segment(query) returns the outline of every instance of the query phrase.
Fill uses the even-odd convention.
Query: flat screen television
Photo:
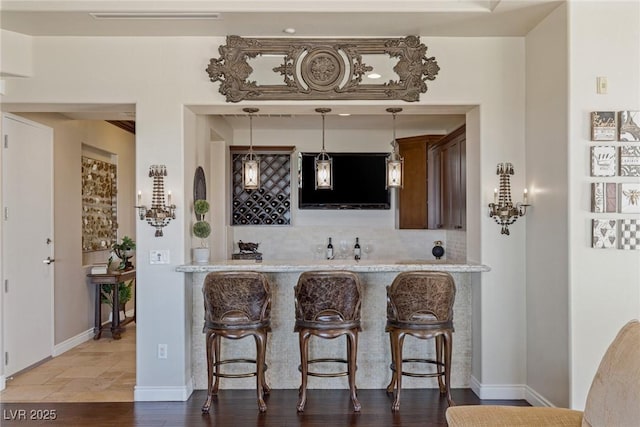
[[[390,193],[386,186],[386,160],[389,153],[328,153],[333,160],[333,189],[315,189],[315,171],[314,160],[318,153],[300,153],[299,158],[299,209],[390,209]]]

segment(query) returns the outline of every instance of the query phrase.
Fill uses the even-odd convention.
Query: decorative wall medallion
[[[629,250],[640,250],[640,221],[636,220],[627,219],[619,221],[620,235],[620,244],[619,248]]]
[[[617,184],[613,182],[604,183],[606,182],[596,182],[592,184],[592,207],[591,211],[597,213],[615,213],[617,210]]]
[[[640,183],[619,183],[620,189],[620,213],[640,213]]]
[[[635,146],[620,146],[620,176],[640,176],[640,144]]]
[[[426,57],[427,48],[417,36],[387,39],[346,39],[244,38],[237,36],[227,36],[227,44],[219,47],[220,57],[211,59],[206,70],[211,81],[221,83],[219,92],[226,96],[226,102],[239,102],[245,100],[390,100],[419,101],[419,95],[427,91],[426,80],[434,80],[440,69],[434,57]],[[378,68],[393,70],[385,82],[376,84],[373,80],[362,85],[362,77],[370,71],[378,72]],[[269,68],[263,64],[274,58],[280,58],[279,66]],[[274,78],[282,80],[281,84],[261,84],[257,81],[273,82]]]
[[[593,219],[592,224],[593,235],[592,236],[592,248],[616,248],[617,236],[617,221],[612,219],[611,220]]]
[[[615,176],[617,171],[616,147],[612,146],[593,146],[591,149],[591,176]]]
[[[640,141],[640,111],[621,111],[619,114],[619,121],[620,125],[619,134],[619,141],[629,141],[636,142]]]
[[[600,111],[598,112],[591,112],[592,141],[612,141],[616,140],[616,126],[615,111]]]

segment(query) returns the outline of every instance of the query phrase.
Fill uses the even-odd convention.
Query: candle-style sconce
[[[167,194],[166,205],[165,202],[164,179],[167,174],[166,165],[152,165],[149,169],[149,177],[153,179],[153,190],[152,203],[150,208],[142,204],[142,192],[138,191],[137,202],[137,206],[134,207],[138,209],[140,220],[146,220],[148,224],[155,228],[155,237],[163,237],[163,228],[168,225],[169,221],[176,218],[175,213],[176,205],[172,203],[172,199],[170,190]]]
[[[519,202],[514,205],[511,199],[510,176],[514,174],[513,165],[510,163],[499,163],[497,166],[497,175],[499,175],[499,190],[494,188],[494,202],[489,204],[489,216],[493,218],[502,227],[501,234],[510,235],[508,226],[512,224],[520,217],[526,214],[527,207],[531,206],[528,202],[528,192],[525,188],[523,195],[523,202]]]

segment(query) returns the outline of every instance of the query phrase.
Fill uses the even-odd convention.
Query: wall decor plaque
[[[226,38],[227,44],[219,47],[220,58],[211,58],[206,70],[212,83],[221,82],[219,92],[226,96],[226,102],[239,102],[245,100],[400,100],[412,102],[419,101],[420,94],[427,91],[426,80],[434,80],[440,69],[434,57],[426,57],[427,48],[416,35],[399,38],[325,39],[291,38],[246,38],[233,35]],[[363,84],[363,77],[372,71],[384,77],[379,84],[370,78]]]
[[[640,213],[640,183],[619,183],[620,193],[619,197],[620,201],[620,213]]]
[[[616,126],[616,115],[614,111],[600,111],[596,112],[592,112],[591,115],[592,141],[612,141],[616,140],[617,127]]]
[[[621,111],[619,114],[619,121],[620,125],[619,132],[619,141],[625,141],[636,142],[640,141],[640,111]]]
[[[592,247],[595,248],[615,249],[617,245],[617,221],[614,219],[592,219]]]
[[[640,145],[635,145],[633,146],[621,146],[619,154],[620,162],[620,176],[631,176],[636,177],[640,176]]]
[[[617,162],[616,147],[612,146],[593,146],[591,149],[591,176],[615,176],[617,169]]]
[[[615,213],[617,210],[617,184],[614,182],[596,182],[592,184],[592,207],[591,211],[597,213]]]
[[[640,250],[640,221],[631,219],[625,219],[619,221],[620,235],[620,244],[619,248],[627,250]]]

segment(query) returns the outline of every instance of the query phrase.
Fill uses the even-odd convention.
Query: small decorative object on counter
[[[235,254],[232,254],[232,260],[248,260],[252,259],[258,262],[262,262],[262,253],[258,252],[258,248],[260,243],[244,242],[240,239],[238,242],[239,253]]]
[[[359,243],[359,239],[360,238],[356,237],[356,241],[354,247],[354,258],[357,262],[358,261],[361,259],[361,247]]]
[[[328,244],[326,250],[326,257],[329,261],[330,260],[334,258],[333,246],[332,243],[332,239],[330,236],[328,239]]]
[[[443,242],[438,240],[434,242],[434,246],[432,250],[432,252],[433,256],[437,259],[441,259],[445,252],[444,247],[443,249],[442,244]]]

